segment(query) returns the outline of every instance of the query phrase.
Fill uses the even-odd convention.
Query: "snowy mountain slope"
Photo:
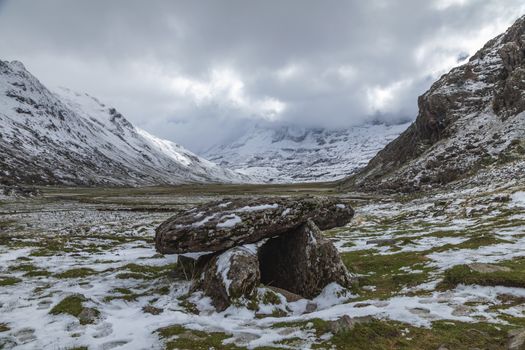
[[[417,119],[407,130],[375,156],[364,169],[344,182],[343,186],[364,190],[374,190],[378,189],[411,191],[428,188],[475,175],[481,169],[511,162],[524,162],[525,146],[525,15],[504,33],[491,40],[464,65],[455,68],[443,76],[424,94],[418,99],[419,111]],[[518,165],[508,169],[521,169]],[[518,172],[515,176],[524,176]]]
[[[76,93],[66,89],[60,89],[55,93],[51,92],[26,70],[20,62],[0,62],[0,183],[61,184],[94,185],[136,185],[175,184],[193,182],[245,182],[249,180],[246,176],[222,168],[193,154],[175,143],[157,138],[135,127],[115,109],[107,106],[89,95]]]
[[[219,164],[253,176],[260,181],[293,182],[328,181],[340,179],[362,167],[385,145],[396,137],[407,128],[409,124],[391,125],[375,125],[370,124],[361,126],[338,130],[316,129],[309,129],[294,127],[284,127],[276,128],[255,126],[239,139],[231,143],[213,147],[201,155]]]

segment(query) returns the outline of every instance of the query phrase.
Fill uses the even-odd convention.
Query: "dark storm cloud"
[[[503,30],[525,11],[523,0],[457,0],[423,1],[419,0],[327,1],[255,1],[235,0],[221,1],[43,0],[0,0],[0,53],[3,59],[22,60],[31,71],[49,85],[62,85],[93,94],[119,108],[136,124],[154,133],[198,150],[238,133],[250,122],[290,123],[308,126],[344,127],[379,118],[388,121],[412,119],[416,116],[416,99],[436,77],[468,57],[486,41]]]

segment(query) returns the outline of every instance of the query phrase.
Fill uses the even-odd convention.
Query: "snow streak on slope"
[[[327,181],[340,179],[354,172],[359,168],[365,166],[372,157],[389,142],[394,139],[410,125],[406,123],[397,125],[375,125],[371,124],[339,130],[315,129],[308,129],[292,127],[270,128],[256,126],[239,139],[231,143],[214,147],[203,153],[203,156],[223,166],[231,168],[252,176],[261,181],[288,182],[300,182]]]
[[[247,182],[248,177],[220,167],[197,156],[172,142],[159,139],[135,127],[114,108],[108,107],[93,97],[61,88],[55,93],[48,90],[18,62],[0,62],[0,182],[16,182],[45,184],[116,185],[136,185],[175,184],[193,182]]]

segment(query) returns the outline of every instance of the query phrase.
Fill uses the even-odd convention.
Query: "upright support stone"
[[[261,271],[261,281],[265,284],[275,286],[303,296],[308,298],[312,298],[319,294],[326,285],[335,282],[344,287],[349,287],[354,280],[353,276],[348,272],[332,242],[323,237],[319,229],[311,219],[307,223],[290,233],[270,239],[259,250],[259,264]]]
[[[233,300],[243,297],[251,297],[260,283],[260,278],[259,263],[255,251],[242,247],[236,247],[212,258],[208,263],[205,270],[202,275],[202,279],[196,282],[196,288],[200,287],[204,292],[208,296],[212,299],[213,305],[220,311],[224,310],[230,305]]]

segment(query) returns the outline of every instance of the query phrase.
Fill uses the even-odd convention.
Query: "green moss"
[[[120,279],[140,279],[149,280],[158,278],[169,275],[175,268],[177,264],[172,264],[157,266],[145,265],[141,265],[132,263],[126,265],[121,268],[123,270],[127,270],[130,272],[124,272],[117,275],[116,277]]]
[[[328,341],[323,341],[319,339],[324,334],[331,333],[329,322],[319,319],[313,319],[304,321],[275,323],[271,328],[298,328],[304,330],[313,330],[319,343],[313,345],[313,349],[360,350],[364,349],[371,350],[391,350],[395,349],[414,350],[436,350],[442,345],[455,350],[471,350],[475,348],[493,350],[506,349],[507,332],[510,327],[486,323],[467,323],[443,321],[434,322],[431,328],[420,328],[396,321],[384,321],[372,319],[368,321],[359,322],[350,330],[336,334]]]
[[[95,270],[88,268],[74,268],[76,269],[71,269],[61,273],[56,274],[55,277],[58,278],[62,279],[75,278],[82,278],[93,275],[97,273]]]
[[[199,311],[196,305],[188,300],[187,298],[183,298],[182,300],[179,300],[179,305],[187,312],[193,314],[199,314]]]
[[[168,294],[170,290],[169,286],[161,286],[159,287],[155,287],[141,293],[134,292],[129,289],[125,288],[116,288],[111,291],[112,295],[104,297],[104,302],[110,302],[117,299],[124,300],[130,302],[136,301],[139,297],[164,295]]]
[[[33,270],[35,271],[30,271],[24,274],[24,277],[47,277],[51,275],[51,272],[44,270]]]
[[[359,293],[363,299],[370,298],[387,298],[404,287],[411,287],[422,283],[426,281],[429,273],[432,269],[425,266],[427,259],[422,252],[411,252],[381,255],[374,250],[365,250],[346,253],[341,254],[342,259],[349,270],[360,275],[359,280],[360,285],[368,285],[375,286],[375,291],[365,290],[360,290]],[[404,267],[416,268],[423,272],[405,272],[400,269]]]
[[[512,271],[501,271],[485,273],[474,271],[466,265],[459,265],[445,271],[444,278],[439,288],[444,289],[453,288],[459,284],[491,286],[501,286],[525,288],[525,268],[524,259],[520,259],[522,263],[515,266],[511,267]]]
[[[18,257],[17,260],[20,261],[32,261],[32,259],[28,257]]]
[[[22,265],[18,265],[10,267],[10,270],[13,271],[23,271],[28,272],[33,271],[38,269],[35,265],[31,264],[20,264]]]
[[[268,290],[264,293],[262,300],[263,303],[266,304],[271,304],[276,305],[281,304],[281,301],[278,295],[272,291]]]
[[[0,220],[0,229],[3,230],[4,230],[16,223],[16,221],[10,220]]]
[[[509,243],[509,241],[506,241],[498,238],[492,235],[481,235],[483,236],[474,237],[467,240],[459,244],[454,246],[454,248],[465,249],[475,249],[480,247],[485,246],[503,243]]]
[[[504,349],[506,342],[506,331],[493,325],[485,324],[471,324],[455,322],[434,322],[432,329],[417,328],[397,322],[389,322],[374,320],[366,323],[359,323],[350,331],[338,334],[331,339],[331,343],[335,345],[336,349],[354,350],[361,349],[380,350],[393,349],[422,350],[426,349],[434,350],[443,345],[450,349],[461,350],[469,350],[474,348],[491,349]]]
[[[84,296],[76,294],[77,295],[72,295],[65,298],[57,304],[50,310],[50,314],[54,315],[63,314],[68,314],[77,317],[81,312],[83,308],[82,302],[86,300]]]
[[[238,350],[243,349],[231,344],[223,344],[223,340],[230,338],[230,335],[219,332],[205,332],[192,330],[188,330],[179,325],[174,325],[168,327],[162,328],[158,330],[160,337],[166,340],[166,350],[207,350],[211,349],[232,350]],[[170,339],[174,337],[177,339]]]
[[[150,279],[150,277],[144,274],[127,272],[128,273],[121,273],[116,275],[115,277],[119,279]]]
[[[10,286],[18,283],[21,282],[21,279],[13,277],[0,277],[0,286]]]

